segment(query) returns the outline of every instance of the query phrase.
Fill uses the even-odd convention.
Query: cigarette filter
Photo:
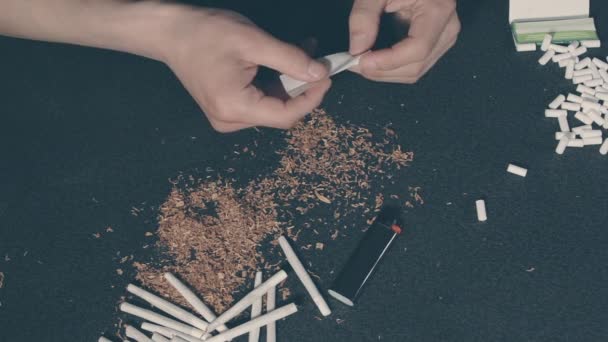
[[[370,227],[340,273],[329,291],[330,295],[347,305],[352,306],[361,293],[363,288],[377,267],[379,263],[397,236],[402,233],[401,220],[399,209],[395,207],[384,207],[374,222]]]

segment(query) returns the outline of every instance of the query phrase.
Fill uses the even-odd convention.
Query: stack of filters
[[[254,289],[218,317],[191,289],[170,273],[165,273],[165,279],[190,305],[197,314],[192,313],[166,300],[132,284],[127,286],[127,291],[133,295],[141,299],[163,313],[143,308],[124,301],[119,307],[121,311],[140,318],[144,320],[140,330],[130,325],[125,326],[125,334],[129,341],[146,342],[183,342],[220,342],[229,341],[239,336],[248,334],[249,342],[259,342],[261,328],[266,326],[266,342],[276,342],[276,321],[298,312],[298,308],[293,303],[276,308],[276,287],[287,278],[287,272],[280,270],[264,282],[260,271],[256,273]],[[287,240],[281,236],[279,243],[290,265],[304,286],[323,315],[327,316],[332,312]],[[250,320],[235,327],[229,329],[225,324],[239,315],[251,307]],[[262,302],[263,296],[266,296],[266,311],[263,315]],[[111,342],[108,338],[101,337],[98,342]]]
[[[539,60],[540,65],[546,65],[550,60],[565,68],[565,78],[571,81],[576,87],[576,91],[566,95],[560,94],[550,103],[545,111],[545,117],[556,119],[559,125],[559,130],[555,135],[555,139],[559,141],[555,152],[562,155],[567,148],[581,148],[587,146],[595,146],[600,145],[599,152],[603,155],[608,154],[608,138],[604,139],[603,130],[608,128],[608,59],[595,57],[584,57],[590,47],[575,41],[567,46],[563,45],[553,44],[551,35],[546,35],[541,47],[545,53]],[[571,124],[576,124],[576,127],[571,127]]]

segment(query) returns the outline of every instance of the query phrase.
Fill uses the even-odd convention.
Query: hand
[[[356,55],[371,49],[377,38],[382,12],[393,13],[400,19],[409,22],[409,27],[408,37],[389,48],[371,52],[362,56],[359,66],[352,70],[371,80],[401,83],[414,83],[421,77],[455,44],[460,28],[460,23],[456,10],[456,0],[355,0],[350,17],[350,53]]]
[[[255,126],[264,126],[284,129],[291,127],[317,106],[330,86],[326,67],[310,58],[303,50],[280,41],[264,32],[247,19],[233,12],[205,9],[190,9],[184,18],[178,22],[172,36],[174,40],[165,50],[165,61],[174,72],[203,110],[213,127],[219,132],[229,132]],[[292,99],[283,100],[269,96],[252,84],[260,66],[265,66],[300,80],[316,83],[302,95]]]

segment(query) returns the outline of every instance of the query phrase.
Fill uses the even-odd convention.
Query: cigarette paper
[[[153,333],[152,337],[151,335],[151,340],[155,342],[167,342],[171,341],[158,333]]]
[[[557,118],[560,129],[563,132],[569,132],[570,130],[567,118],[566,116],[561,116]]]
[[[594,137],[590,138],[583,138],[583,141],[585,146],[594,145],[601,145],[603,141],[601,137]]]
[[[581,104],[577,103],[569,102],[564,102],[561,104],[561,108],[566,110],[573,111],[580,111],[581,107]]]
[[[523,177],[526,177],[527,173],[527,169],[511,164],[509,164],[507,170],[507,172]]]
[[[141,329],[150,332],[159,334],[169,339],[175,337],[173,336],[178,336],[187,341],[192,342],[201,342],[205,340],[200,339],[170,328],[145,322],[141,324]]]
[[[127,291],[141,298],[162,311],[178,319],[179,320],[202,330],[206,329],[208,324],[206,322],[187,311],[155,295],[132,284],[127,285]]]
[[[549,109],[545,110],[545,117],[552,118],[556,118],[562,116],[567,116],[567,112],[566,110],[554,109]]]
[[[217,317],[213,311],[192,291],[182,282],[171,273],[165,273],[164,276],[165,278],[195,310],[209,322],[214,321]],[[217,331],[221,332],[228,329],[226,326],[222,324],[217,329]]]
[[[230,340],[246,333],[253,329],[262,327],[270,323],[286,317],[298,311],[296,305],[292,303],[272,311],[256,318],[248,322],[226,331],[208,339],[207,342],[224,342]]]
[[[587,57],[578,62],[575,66],[575,70],[580,70],[586,68],[591,62],[591,58]]]
[[[600,86],[604,83],[603,79],[599,78],[595,78],[597,79],[594,79],[584,82],[584,85],[590,87],[595,87]]]
[[[606,139],[605,139],[599,150],[600,154],[604,155],[608,154],[608,138]]]
[[[589,81],[593,79],[593,76],[591,75],[584,75],[580,76],[574,76],[572,79],[572,80],[574,84],[580,84]]]
[[[285,237],[281,236],[278,240],[281,248],[283,251],[289,263],[311,297],[313,301],[317,306],[323,316],[327,316],[332,313],[323,297],[318,290],[308,273]]]
[[[599,40],[583,40],[585,41],[581,41],[581,45],[585,46],[589,48],[597,48],[601,47],[601,41]]]
[[[580,96],[570,93],[569,92],[567,99],[567,101],[575,103],[579,103],[579,104],[583,102],[582,96],[581,98]]]
[[[571,52],[570,51],[570,55],[576,57],[586,53],[587,51],[587,47],[583,46],[581,46],[575,49]]]
[[[139,317],[143,319],[162,326],[173,329],[188,335],[195,337],[200,338],[204,335],[204,331],[180,322],[171,319],[156,313],[152,311],[141,308],[126,302],[124,302],[119,306],[120,310],[126,313]]]
[[[213,321],[209,323],[207,330],[210,333],[215,330],[219,326],[227,322],[238,315],[250,306],[260,297],[267,292],[270,288],[275,286],[287,278],[287,272],[280,270],[248,294],[226,311],[219,316]]]
[[[476,209],[477,213],[478,221],[482,222],[487,221],[487,214],[484,200],[477,200],[476,203]]]
[[[550,44],[549,48],[550,50],[554,50],[557,53],[563,54],[564,53],[568,53],[568,48],[569,47],[555,44]]]
[[[584,141],[581,139],[569,139],[567,146],[568,147],[584,147]]]
[[[112,341],[102,336],[102,338],[101,336],[98,340],[98,342],[112,342]]]
[[[569,140],[567,137],[563,137],[559,142],[556,148],[555,152],[560,155],[563,154],[568,144]]]
[[[555,140],[559,140],[563,137],[565,136],[569,138],[570,139],[574,139],[575,137],[575,133],[571,132],[556,132],[555,135]]]
[[[548,50],[548,51],[544,53],[542,57],[538,60],[538,63],[542,65],[546,65],[555,55],[555,51],[553,50]]]
[[[581,112],[577,112],[574,117],[580,121],[584,124],[589,125],[593,123],[593,119],[591,119],[588,115]]]
[[[564,53],[563,53],[555,55],[552,57],[552,61],[556,63],[569,58],[574,57],[568,52]]]
[[[566,97],[565,96],[560,94],[547,106],[552,109],[557,109],[566,99]]]
[[[602,136],[602,131],[600,130],[583,130],[579,135],[583,138],[600,137]]]
[[[597,92],[593,89],[583,85],[578,85],[576,91],[582,94],[595,95],[595,92]]]
[[[266,307],[266,312],[272,312],[276,307],[276,287],[271,287],[267,294]],[[276,321],[272,321],[266,326],[266,330],[267,342],[276,342]]]
[[[608,63],[605,62],[598,58],[593,58],[592,62],[597,66],[597,68],[601,69],[606,70],[608,69]]]
[[[129,325],[125,325],[125,332],[126,336],[138,342],[154,342],[144,334],[135,328]]]
[[[545,34],[544,38],[541,45],[541,50],[543,51],[547,51],[549,48],[551,44],[552,39],[552,35],[548,34]]]
[[[262,295],[252,304],[251,313],[251,320],[261,315],[262,309]],[[251,342],[259,342],[260,328],[255,328],[249,332],[248,341]],[[262,282],[262,272],[258,271],[255,276],[254,287],[258,287]]]

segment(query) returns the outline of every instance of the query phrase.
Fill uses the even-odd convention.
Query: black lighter
[[[350,306],[354,306],[354,303],[359,296],[363,287],[367,282],[382,258],[395,239],[402,231],[400,210],[395,207],[384,207],[366,233],[333,284],[330,290],[328,290],[329,294],[338,300]]]

